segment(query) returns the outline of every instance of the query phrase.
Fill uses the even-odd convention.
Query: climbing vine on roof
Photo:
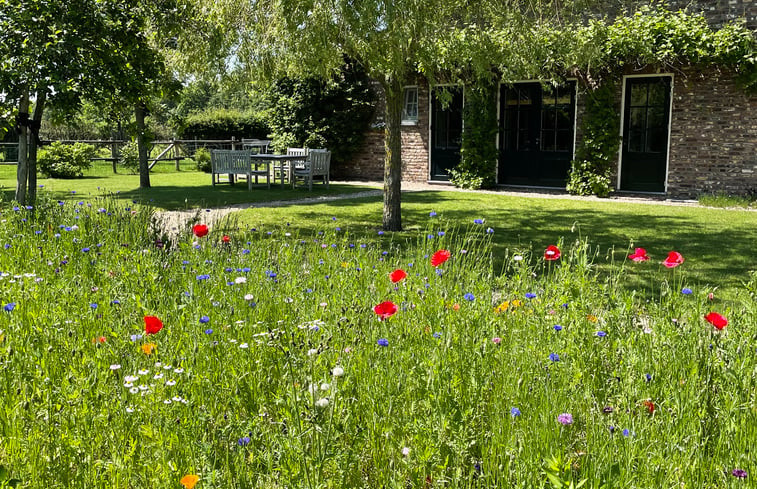
[[[654,65],[674,69],[686,66],[703,67],[717,67],[734,70],[745,87],[757,88],[757,40],[753,32],[746,27],[743,20],[728,23],[717,29],[710,27],[704,15],[681,10],[673,12],[662,6],[653,7],[645,6],[632,15],[620,16],[611,23],[595,20],[580,29],[564,32],[564,36],[570,38],[575,48],[572,52],[573,59],[562,60],[566,64],[572,64],[590,85],[603,78],[621,73],[626,66],[639,67]]]

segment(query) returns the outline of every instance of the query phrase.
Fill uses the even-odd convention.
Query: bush
[[[497,122],[496,93],[492,85],[485,83],[466,87],[464,111],[464,131],[462,141],[460,164],[450,170],[450,181],[457,187],[468,189],[490,188],[496,185],[497,150],[495,141],[498,130]]]
[[[269,132],[269,128],[261,114],[252,112],[244,113],[235,110],[219,109],[214,109],[192,115],[187,118],[183,127],[177,132],[182,139],[196,139],[225,140],[233,137],[237,139],[248,138],[255,138],[262,139],[266,138]]]
[[[374,111],[374,98],[367,75],[358,66],[347,66],[331,80],[327,82],[312,78],[300,79],[285,78],[274,83],[269,92],[271,108],[268,113],[273,147],[280,151],[292,146],[298,147],[325,148],[332,152],[331,167],[349,163],[354,153],[360,148]]]
[[[97,150],[93,146],[82,143],[77,143],[69,145],[63,144],[59,142],[54,142],[50,146],[40,149],[37,160],[40,170],[49,177],[56,178],[79,178],[83,177],[83,170],[91,168],[91,158],[95,156]]]
[[[207,173],[211,173],[211,156],[209,150],[205,148],[200,148],[195,151],[193,158],[193,160],[195,163],[197,170]]]
[[[576,158],[572,162],[569,180],[567,187],[568,192],[578,195],[596,195],[605,198],[613,189],[611,177],[620,142],[619,131],[619,125],[620,115],[615,107],[613,86],[609,83],[592,91],[587,94],[586,111],[582,130],[583,136],[581,144],[576,153]]]
[[[139,169],[139,160],[138,145],[136,141],[130,141],[124,145],[121,149],[119,164],[131,173],[134,174],[138,173]]]

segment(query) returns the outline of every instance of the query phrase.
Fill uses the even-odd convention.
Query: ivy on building
[[[757,91],[757,40],[743,20],[727,23],[718,29],[710,28],[704,15],[681,10],[673,12],[663,5],[643,6],[633,14],[620,16],[610,23],[606,19],[594,20],[583,26],[573,26],[556,31],[546,26],[535,27],[531,34],[531,42],[544,58],[542,62],[524,66],[525,71],[513,72],[511,67],[504,66],[499,69],[505,83],[510,79],[539,79],[548,81],[569,75],[577,77],[588,94],[586,113],[582,130],[583,138],[573,162],[567,189],[572,193],[606,195],[612,190],[611,176],[618,149],[620,114],[615,106],[614,91],[626,71],[650,67],[679,72],[683,67],[712,72],[722,71],[734,74],[737,82],[747,91]],[[497,128],[496,118],[495,92],[489,92],[489,103],[477,98],[490,89],[474,86],[466,90],[465,124],[461,164],[450,172],[452,182],[464,188],[479,188],[495,185],[496,154],[495,139]]]
[[[576,158],[572,161],[567,189],[571,194],[606,196],[612,191],[613,186],[611,181],[614,163],[620,145],[619,128],[620,115],[615,105],[614,91],[609,83],[594,90],[589,91],[586,96],[586,106],[582,126],[582,135],[581,144],[576,152]]]
[[[466,86],[464,97],[464,124],[461,148],[461,163],[450,171],[450,181],[456,186],[467,189],[492,188],[496,183],[497,150],[496,146],[497,124],[496,93],[494,84],[485,82]]]

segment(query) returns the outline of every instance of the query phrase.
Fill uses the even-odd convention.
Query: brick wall
[[[753,0],[670,0],[668,5],[674,10],[687,8],[692,12],[702,12],[708,20],[713,26],[720,26],[726,22],[741,18],[745,18],[748,28],[754,31],[757,30],[757,1]]]
[[[690,70],[674,78],[672,120],[668,182],[668,195],[678,197],[695,197],[701,193],[720,191],[735,194],[757,191],[757,95],[750,95],[735,85],[733,74],[712,72],[700,73]]]
[[[403,125],[401,134],[403,167],[402,176],[403,181],[413,181],[424,182],[428,180],[429,174],[428,160],[429,142],[429,95],[427,82],[418,81],[418,122],[413,125]],[[353,164],[344,166],[339,172],[334,174],[334,178],[339,179],[369,180],[383,180],[385,151],[384,142],[384,110],[385,106],[383,92],[378,84],[374,84],[377,98],[376,113],[372,122],[372,129],[367,134],[362,148],[353,158]]]

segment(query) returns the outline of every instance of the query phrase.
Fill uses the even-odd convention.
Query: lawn
[[[645,247],[654,262],[660,263],[672,249],[680,252],[686,261],[683,267],[688,281],[709,289],[721,288],[730,293],[751,277],[748,272],[757,269],[757,212],[607,201],[533,198],[479,193],[434,191],[403,194],[403,221],[406,231],[392,238],[378,236],[381,218],[381,198],[369,198],[341,200],[315,205],[293,205],[271,209],[249,209],[231,216],[235,225],[266,229],[286,221],[299,230],[313,232],[326,220],[336,217],[342,228],[358,236],[383,241],[390,239],[401,241],[408,237],[413,237],[429,223],[429,213],[435,212],[436,232],[472,225],[475,219],[483,219],[482,228],[492,227],[495,271],[501,270],[506,257],[516,252],[532,251],[538,256],[550,244],[561,242],[569,244],[585,238],[596,253],[595,263],[602,266],[614,262],[623,263],[627,254],[637,247]],[[658,285],[649,280],[648,268],[628,266],[630,270],[623,286],[632,289],[659,291]]]
[[[44,178],[41,174],[38,183],[44,186],[45,193],[55,200],[79,200],[101,196],[104,192],[113,193],[115,198],[126,202],[137,201],[146,203],[158,209],[172,210],[183,209],[217,207],[226,205],[279,200],[288,200],[329,195],[359,192],[379,188],[350,185],[333,185],[327,190],[320,184],[314,184],[312,193],[300,187],[296,189],[286,186],[282,189],[279,185],[274,185],[269,189],[262,185],[254,187],[252,191],[248,191],[246,182],[243,181],[232,186],[226,183],[213,187],[211,183],[211,175],[194,170],[194,164],[189,160],[183,160],[180,172],[176,171],[173,162],[158,163],[151,173],[151,189],[139,189],[139,176],[120,169],[118,174],[113,174],[110,163],[95,162],[92,168],[86,171],[82,179],[58,179]],[[0,165],[0,194],[5,201],[12,200],[16,184],[16,167],[12,165]]]
[[[704,256],[719,262],[753,244],[745,233],[752,215],[652,206],[573,202],[438,192],[407,195],[405,209],[408,232],[378,235],[378,202],[364,200],[317,206],[245,211],[238,216],[239,228],[187,230],[170,248],[157,241],[150,227],[151,210],[112,199],[42,203],[34,212],[3,205],[0,232],[0,487],[13,478],[23,488],[67,489],[240,488],[569,488],[748,488],[757,468],[753,441],[757,439],[756,277],[725,300],[690,279],[707,264],[686,239],[706,224],[721,231],[741,226],[733,239],[711,240]],[[572,229],[574,220],[600,243],[637,239],[650,251],[653,261],[632,264],[621,256],[597,270],[594,255]],[[688,257],[682,265],[669,270],[658,263],[672,246]],[[655,237],[651,224],[671,227],[681,237]],[[646,295],[626,285],[640,280],[657,293]],[[559,254],[545,255],[544,248],[563,237]]]

